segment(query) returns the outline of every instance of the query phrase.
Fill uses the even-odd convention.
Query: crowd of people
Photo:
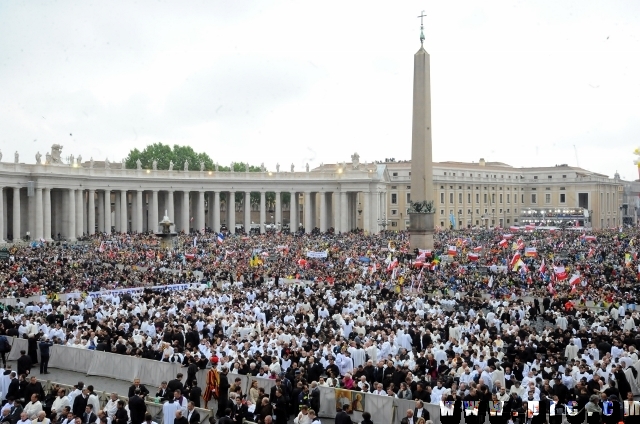
[[[98,234],[89,242],[72,245],[41,243],[11,248],[9,261],[0,262],[0,297],[13,299],[4,306],[0,334],[28,339],[28,347],[12,371],[2,354],[5,375],[0,383],[3,401],[2,421],[24,424],[29,420],[68,424],[79,417],[81,423],[95,422],[140,424],[147,419],[140,401],[151,393],[136,383],[126,402],[116,400],[107,408],[92,401],[93,388],[79,383],[72,393],[44,392],[31,371],[39,360],[40,373],[47,373],[48,351],[53,344],[183,364],[187,374],[160,386],[165,423],[192,424],[193,412],[216,397],[219,422],[285,423],[294,416],[297,424],[313,424],[320,407],[320,387],[333,387],[416,401],[416,408],[404,417],[409,424],[430,420],[425,404],[441,405],[441,422],[460,413],[468,420],[484,416],[531,420],[528,405],[538,405],[537,418],[556,411],[583,414],[609,408],[609,402],[634,413],[640,391],[639,316],[633,305],[640,299],[636,250],[640,234],[635,228],[595,231],[528,229],[438,231],[433,251],[413,251],[406,233],[280,234],[217,237],[215,233],[180,235],[175,250],[162,250],[153,234]],[[245,394],[233,375],[273,378],[275,385],[268,393],[253,384]],[[194,377],[199,369],[209,369],[206,387],[199,388]],[[187,290],[158,290],[154,287],[193,283]],[[133,293],[113,293],[110,289],[141,288]],[[612,416],[599,412],[600,422],[614,422]],[[0,335],[0,352],[8,351]],[[491,402],[499,402],[501,416]],[[345,405],[348,416],[354,406]]]

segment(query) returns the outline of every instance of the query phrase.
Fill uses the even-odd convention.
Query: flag
[[[625,253],[625,266],[630,266],[632,261],[632,257],[630,253]]]
[[[457,253],[457,248],[458,247],[449,245],[448,248],[448,255],[455,256]]]
[[[550,281],[547,286],[547,288],[550,294],[555,294],[555,290],[552,282]]]
[[[493,276],[491,276],[488,283],[488,287],[491,288],[493,285],[493,280],[494,282]]]
[[[387,268],[387,272],[390,272],[396,268],[398,264],[398,260],[396,257],[394,260],[390,262]]]
[[[530,247],[525,249],[525,256],[528,257],[537,257],[537,249],[534,247]]]
[[[219,244],[222,244],[224,240],[224,234],[220,232],[217,236],[217,240]]]
[[[197,241],[198,237],[196,235],[193,240],[193,247],[196,247],[197,245]]]
[[[105,251],[105,244],[103,240],[100,244],[99,248],[99,252],[101,252],[101,253]]]
[[[524,266],[524,262],[520,259],[518,259],[515,264],[514,264],[512,269],[513,271],[517,271],[520,267]]]
[[[570,284],[572,288],[576,286],[581,280],[581,275],[578,273],[574,273],[569,280],[569,284]]]
[[[594,242],[598,239],[595,238],[597,237],[592,235],[590,236],[585,236],[584,239],[586,241]]]
[[[468,260],[471,261],[477,261],[479,259],[479,255],[474,253],[468,253]]]
[[[554,265],[554,272],[556,280],[560,281],[568,279],[567,278],[567,274],[565,269],[563,266],[555,267]]]
[[[520,230],[520,227],[516,226],[510,226],[509,229],[511,232],[516,232]]]
[[[542,274],[544,274],[546,270],[546,266],[544,258],[543,259],[540,266],[539,271]]]
[[[506,239],[503,239],[498,243],[500,247],[505,248],[507,247],[508,243]]]
[[[564,242],[561,242],[561,243],[557,245],[558,250],[559,249],[562,249],[564,246]]]
[[[513,239],[513,234],[503,234],[503,238],[507,240],[511,239],[512,237]]]
[[[373,274],[377,271],[377,266],[375,261],[374,261],[372,266],[370,268],[370,273]]]
[[[476,252],[480,252],[483,248],[482,246],[477,246],[473,248],[473,251]]]
[[[530,230],[535,230],[535,225],[530,224],[526,224],[528,225],[525,225],[525,230],[532,231]]]
[[[587,255],[587,257],[592,257],[594,255],[595,251],[593,247],[591,247],[588,252]]]
[[[153,250],[149,250],[146,254],[146,257],[149,259],[153,259],[155,258],[155,254]]]
[[[520,260],[520,253],[518,252],[516,252],[513,256],[510,262],[510,267],[514,267]]]

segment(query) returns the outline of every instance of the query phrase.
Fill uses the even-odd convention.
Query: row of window
[[[485,178],[498,178],[496,173],[492,175],[490,174],[485,174]],[[456,176],[456,172],[444,172],[443,175],[445,176],[449,175],[452,176]],[[520,175],[521,176],[515,176],[515,179],[524,179],[524,176]],[[561,178],[566,179],[567,178],[567,174],[563,174]],[[553,178],[552,174],[547,176],[548,180]],[[469,177],[473,177],[474,175],[475,174],[471,173],[470,172]],[[462,172],[460,176],[464,177],[466,175]],[[477,177],[482,177],[482,175],[477,173]],[[533,179],[538,179],[538,176],[533,176]],[[511,175],[508,175],[507,178],[511,180]],[[504,175],[500,175],[500,178],[504,179]],[[397,176],[397,173],[394,173],[393,176]]]
[[[508,207],[505,211],[501,207],[498,211],[501,215],[504,211],[504,213],[511,213],[509,208]],[[472,215],[473,213],[471,209],[467,209],[467,213],[468,215]],[[444,209],[440,209],[440,215],[445,215],[445,211]],[[475,213],[476,215],[480,215],[480,209],[475,209]],[[462,209],[459,209],[457,212],[458,215],[462,215],[463,213]],[[484,208],[484,214],[490,213],[488,208]],[[491,214],[494,214],[496,211],[495,207],[491,209]],[[453,215],[453,209],[449,209],[449,216]],[[518,208],[514,209],[514,214],[518,213]],[[392,215],[393,213],[394,209],[393,211],[392,209]]]
[[[490,202],[488,193],[483,193],[483,204],[492,203],[490,204],[496,203],[496,195],[491,193]],[[391,193],[391,204],[398,204],[398,193]],[[559,193],[559,204],[566,204],[566,193]],[[551,204],[551,193],[547,193],[545,196],[545,204]],[[531,194],[531,204],[537,204],[537,194]],[[440,204],[445,204],[445,193],[440,193]],[[449,193],[449,202],[450,204],[454,203],[454,193]],[[458,203],[463,203],[463,193],[458,193]],[[480,193],[475,193],[475,203],[480,203]],[[467,203],[471,203],[472,199],[472,194],[467,192]],[[511,195],[506,193],[506,203],[511,204]],[[498,194],[498,203],[503,203],[503,194]],[[406,193],[406,203],[410,203],[410,193]],[[518,204],[518,196],[514,194],[513,199],[514,203]],[[524,193],[520,197],[521,201],[519,202],[524,204]]]

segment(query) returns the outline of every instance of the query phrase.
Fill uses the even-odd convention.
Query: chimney
[[[479,162],[479,166],[484,167],[486,165],[485,160],[484,158],[480,158]]]

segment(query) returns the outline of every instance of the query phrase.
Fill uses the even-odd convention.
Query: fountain
[[[169,248],[173,248],[177,234],[176,232],[171,232],[171,227],[173,223],[170,219],[166,210],[163,219],[159,223],[161,231],[156,233],[155,235],[160,238],[160,246],[162,249]]]

